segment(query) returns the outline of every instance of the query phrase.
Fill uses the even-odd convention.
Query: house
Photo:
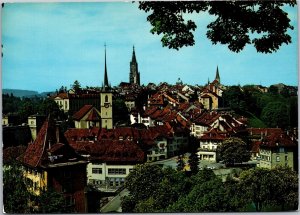
[[[145,162],[145,154],[144,152],[136,141],[132,139],[130,135],[126,135],[124,132],[117,135],[118,131],[114,132],[111,130],[102,129],[94,127],[90,129],[70,129],[65,132],[66,137],[71,146],[77,153],[86,158],[89,163],[87,166],[87,176],[88,180],[87,183],[104,192],[114,192],[119,188],[124,185],[125,179],[135,165]],[[131,135],[131,131],[127,129],[127,133]]]
[[[208,161],[215,162],[217,161],[216,156],[217,155],[216,152],[218,145],[220,145],[226,138],[226,133],[219,131],[218,129],[212,128],[211,130],[204,132],[203,137],[202,135],[199,139],[200,143],[200,146],[197,153],[200,159],[200,160],[204,160]]]
[[[58,94],[51,97],[57,104],[61,110],[63,110],[66,114],[70,109],[70,101],[68,93],[64,92],[60,93],[58,93]]]
[[[66,207],[67,207],[74,212],[84,213],[87,211],[86,204],[85,187],[86,189],[86,170],[87,162],[80,157],[66,141],[59,131],[53,120],[49,117],[44,123],[39,132],[35,141],[27,146],[25,153],[21,155],[18,159],[22,164],[28,188],[34,195],[40,195],[41,191],[51,188],[58,192],[62,193],[65,199]]]
[[[73,117],[75,124],[75,128],[84,128],[97,127],[101,127],[101,118],[100,113],[96,108],[91,105],[84,105],[80,110],[73,115]]]
[[[297,150],[297,142],[292,136],[292,138],[284,132],[280,133],[272,133],[264,138],[261,143],[260,146],[260,155],[261,159],[259,163],[259,166],[265,168],[270,168],[268,169],[274,168],[277,166],[283,166],[292,168],[292,170],[295,170],[295,166],[294,163],[295,157],[294,157]]]

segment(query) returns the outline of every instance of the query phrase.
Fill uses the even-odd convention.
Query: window
[[[285,159],[286,163],[288,160],[288,156],[286,154]]]
[[[105,98],[105,102],[108,102],[108,96],[106,94]]]
[[[92,173],[95,174],[102,174],[102,168],[92,168]]]
[[[276,162],[280,162],[280,156],[276,156]]]
[[[114,169],[112,168],[108,168],[108,174],[115,175],[125,175],[126,173],[126,169],[124,168],[118,168]]]

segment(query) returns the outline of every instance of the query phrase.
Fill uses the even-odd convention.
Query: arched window
[[[105,102],[108,102],[108,96],[106,94],[105,98]]]

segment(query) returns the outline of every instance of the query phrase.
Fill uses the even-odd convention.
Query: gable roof
[[[73,115],[73,119],[78,121],[79,120],[83,118],[93,107],[92,105],[84,105],[80,110]]]
[[[88,116],[86,120],[89,121],[100,121],[101,119],[101,117],[97,110],[93,107]]]

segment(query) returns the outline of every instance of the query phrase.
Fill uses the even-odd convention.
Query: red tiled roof
[[[201,137],[199,138],[202,140],[216,140],[221,141],[225,139],[226,137],[220,133],[215,129],[214,128],[209,131],[203,133],[205,134]]]
[[[90,139],[95,139],[95,135],[97,138],[101,131],[101,129],[96,127],[92,127],[94,128],[86,129],[81,129],[71,128],[66,131],[65,134],[64,134],[68,141],[70,143],[77,140]]]
[[[221,115],[214,111],[210,111],[212,112],[202,112],[198,118],[193,121],[197,124],[208,125],[208,126],[218,119],[220,116]]]
[[[33,167],[44,167],[51,163],[56,162],[65,161],[71,158],[79,158],[71,148],[67,144],[63,143],[57,143],[57,134],[59,134],[56,128],[54,121],[48,117],[48,118],[44,123],[39,132],[35,141],[29,144],[24,154],[17,158],[25,165]],[[49,158],[49,154],[54,153],[57,151],[63,152],[61,155],[61,159],[54,161]],[[65,141],[62,135],[61,140]]]
[[[54,99],[58,97],[61,99],[68,99],[68,94],[66,93],[59,93],[59,94],[51,96],[52,99]]]
[[[70,144],[77,152],[84,154],[88,154],[91,156],[90,159],[105,162],[133,162],[140,163],[145,161],[145,154],[141,149],[135,142],[131,141],[108,140],[103,140],[93,143],[86,141]]]
[[[296,143],[285,133],[281,132],[283,133],[273,133],[265,137],[262,142],[261,147],[268,148],[272,148],[283,147],[287,148],[296,147]]]
[[[46,120],[40,130],[35,141],[34,142],[29,144],[24,154],[21,159],[21,162],[32,167],[36,167],[41,164],[41,162],[42,160],[47,158],[46,149],[45,151],[46,145],[50,140],[50,132],[52,133],[54,132],[48,129],[49,120]]]
[[[101,117],[95,108],[93,108],[90,112],[86,120],[89,121],[100,121],[101,119]]]
[[[73,119],[75,120],[79,120],[83,118],[88,112],[89,111],[94,107],[91,105],[84,105],[80,110],[73,115]]]

